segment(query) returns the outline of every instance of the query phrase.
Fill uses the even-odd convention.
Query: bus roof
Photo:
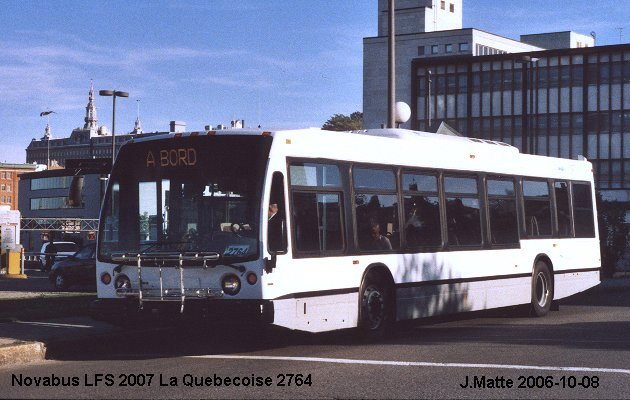
[[[417,167],[436,168],[466,171],[479,171],[528,176],[578,179],[592,181],[592,164],[585,159],[575,160],[525,154],[521,154],[517,148],[506,143],[490,140],[440,134],[402,129],[377,129],[339,132],[322,130],[317,128],[269,130],[261,129],[226,129],[213,131],[173,133],[132,139],[129,143],[175,139],[183,137],[198,136],[274,136],[271,156],[275,155],[302,158],[314,158]]]

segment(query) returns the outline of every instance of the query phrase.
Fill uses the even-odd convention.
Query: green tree
[[[336,131],[342,131],[359,130],[363,129],[363,114],[357,110],[348,116],[343,114],[335,114],[326,121],[322,127],[322,129]]]
[[[608,201],[603,200],[599,192],[597,195],[597,208],[599,220],[599,228],[600,244],[602,260],[602,277],[609,277],[614,274],[617,262],[623,258],[625,253],[630,251],[630,227],[625,222],[625,215],[630,207],[630,203],[626,202]]]

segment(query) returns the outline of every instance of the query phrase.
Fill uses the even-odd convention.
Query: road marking
[[[93,328],[93,326],[87,325],[71,324],[53,323],[45,322],[23,321],[14,321],[14,323],[30,325],[43,326],[55,327],[64,328]]]
[[[530,365],[492,364],[452,363],[420,362],[402,361],[370,360],[330,358],[306,357],[265,356],[213,355],[202,355],[198,356],[186,356],[190,358],[221,359],[264,360],[293,361],[346,364],[379,365],[392,366],[411,366],[434,367],[463,368],[511,369],[579,372],[589,373],[593,372],[610,373],[630,374],[630,369],[599,368],[581,367],[539,366]]]

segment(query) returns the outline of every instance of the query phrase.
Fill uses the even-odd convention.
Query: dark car
[[[74,285],[82,284],[95,285],[96,281],[96,244],[89,244],[67,258],[57,262],[53,265],[50,273],[49,278],[57,290],[65,290]]]

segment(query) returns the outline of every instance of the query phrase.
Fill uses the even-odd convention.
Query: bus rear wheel
[[[393,301],[391,288],[387,285],[379,278],[369,274],[364,280],[360,293],[359,327],[365,337],[371,339],[382,337],[388,329],[392,322]]]
[[[534,316],[539,317],[545,316],[550,310],[553,298],[553,282],[548,265],[543,261],[537,261],[535,265],[532,279],[531,308],[531,312]]]

